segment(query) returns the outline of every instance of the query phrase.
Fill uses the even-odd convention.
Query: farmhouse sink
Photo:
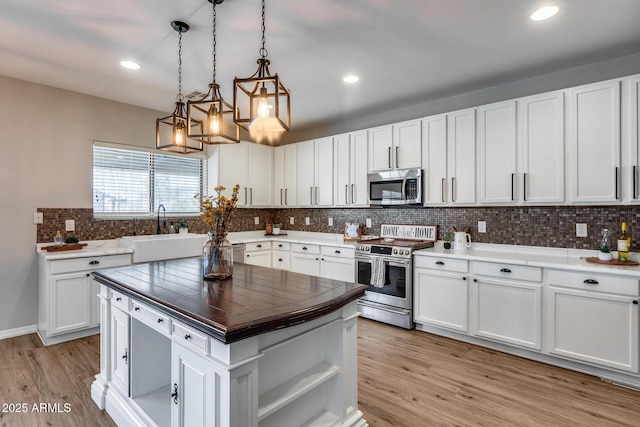
[[[129,236],[125,236],[121,238],[120,245],[128,248],[133,249],[133,262],[136,263],[162,260],[189,257],[201,255],[203,245],[207,239],[207,234],[183,233],[176,234],[149,235]]]

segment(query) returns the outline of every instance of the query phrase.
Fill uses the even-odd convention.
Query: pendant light
[[[290,130],[290,96],[289,91],[283,84],[277,74],[272,76],[269,70],[270,62],[267,58],[268,52],[265,47],[266,42],[265,31],[265,0],[262,0],[262,47],[259,51],[260,57],[257,61],[258,69],[253,75],[247,78],[234,78],[234,109],[235,113],[234,120],[238,125],[249,131],[254,139],[268,139],[270,143],[279,138],[282,132]]]
[[[239,143],[239,129],[233,120],[234,114],[233,107],[223,99],[220,93],[220,87],[216,82],[216,55],[217,51],[216,36],[216,23],[217,19],[216,8],[216,4],[220,4],[225,0],[207,0],[212,3],[213,15],[212,45],[213,65],[212,82],[209,86],[209,92],[197,101],[188,101],[187,106],[188,136],[207,144],[216,144]],[[209,100],[206,99],[210,96]]]
[[[180,21],[173,21],[171,24],[172,28],[179,33],[178,54],[178,91],[177,100],[174,112],[169,116],[156,119],[156,148],[162,150],[185,154],[192,152],[203,151],[203,146],[202,142],[188,138],[187,131],[187,119],[185,109],[184,97],[182,94],[182,34],[189,30],[189,25]]]

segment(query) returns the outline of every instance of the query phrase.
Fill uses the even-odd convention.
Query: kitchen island
[[[92,274],[100,285],[101,315],[101,370],[92,386],[92,398],[101,409],[105,409],[118,425],[201,426],[250,426],[319,425],[367,426],[357,406],[357,318],[356,299],[364,294],[365,286],[250,265],[235,264],[233,278],[223,281],[203,281],[200,257],[154,262],[98,271]]]

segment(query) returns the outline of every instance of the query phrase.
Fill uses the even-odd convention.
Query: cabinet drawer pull
[[[444,265],[446,264],[442,261],[438,261],[437,260],[436,265]]]
[[[633,304],[636,305],[638,305],[638,301],[637,300],[633,300]]]
[[[337,254],[341,254],[341,251],[339,250],[335,250],[336,255]]]
[[[260,248],[262,248],[262,246],[263,245],[259,244],[255,247]]]
[[[284,260],[281,258],[279,258],[278,261],[281,262]]]
[[[186,334],[184,337],[185,340],[189,340],[191,339],[191,335],[190,334]]]
[[[282,244],[278,244],[278,247],[282,248],[284,246]]]
[[[140,307],[136,306],[135,308],[134,306],[134,311],[140,311]]]
[[[122,300],[122,298],[120,297],[116,297],[116,301],[118,301],[118,302]]]
[[[597,285],[600,283],[596,280],[592,279],[587,279],[582,283],[592,285]]]
[[[91,261],[90,260],[89,265],[96,265],[100,263],[99,261],[95,260]]]
[[[304,250],[305,250],[309,249],[306,247],[301,248]]]
[[[162,318],[158,318],[157,323],[163,323],[163,319]]]
[[[512,271],[510,269],[506,268],[502,268],[501,267],[500,272],[507,273],[511,273]]]
[[[92,274],[88,273],[87,272],[86,277],[88,277]]]
[[[178,386],[175,382],[174,385],[174,391],[171,395],[175,404],[178,404]]]

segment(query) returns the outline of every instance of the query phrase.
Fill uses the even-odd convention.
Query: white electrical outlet
[[[66,231],[71,232],[75,231],[75,221],[72,219],[65,221],[65,227]]]
[[[294,221],[294,217],[290,217],[290,225],[294,225],[295,219]]]
[[[33,215],[33,224],[43,224],[43,213],[41,212],[35,212]]]
[[[259,217],[254,217],[254,219],[255,225],[259,225]]]
[[[333,218],[328,218],[328,226],[333,226]]]
[[[367,228],[371,228],[372,226],[372,222],[370,218],[367,218],[366,221],[366,226]]]
[[[309,217],[305,217],[305,223],[306,225],[310,225],[310,219]]]
[[[486,221],[478,221],[478,233],[486,233]]]
[[[576,237],[586,237],[588,236],[587,231],[587,224],[585,223],[576,223]]]

